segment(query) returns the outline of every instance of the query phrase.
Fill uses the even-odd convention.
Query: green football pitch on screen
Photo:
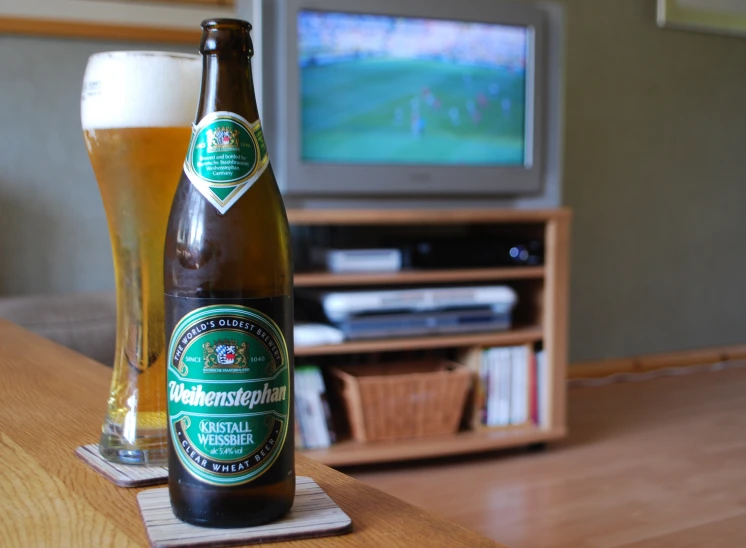
[[[436,60],[368,58],[305,66],[301,70],[302,156],[305,161],[325,163],[522,165],[524,161],[525,123],[525,71],[507,68],[471,66]]]

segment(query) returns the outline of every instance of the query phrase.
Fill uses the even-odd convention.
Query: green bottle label
[[[207,115],[193,129],[193,133],[184,165],[184,171],[191,182],[209,202],[213,204],[221,214],[225,214],[236,201],[245,193],[262,174],[269,164],[265,141],[259,120],[251,123],[237,114],[226,111],[217,111]]]
[[[253,308],[225,304],[197,308],[186,314],[174,327],[168,349],[169,363],[167,375],[169,430],[175,452],[183,466],[197,479],[214,485],[235,486],[254,480],[266,472],[278,458],[286,441],[290,416],[290,360],[287,345],[281,329],[269,316]]]

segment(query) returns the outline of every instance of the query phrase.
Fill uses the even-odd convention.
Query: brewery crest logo
[[[238,341],[227,339],[214,340],[214,344],[208,341],[203,344],[203,370],[205,373],[214,372],[244,372],[249,370],[248,363],[249,348],[246,342],[237,343]]]
[[[238,151],[240,147],[239,131],[226,126],[220,126],[213,129],[207,129],[207,153],[234,151]]]

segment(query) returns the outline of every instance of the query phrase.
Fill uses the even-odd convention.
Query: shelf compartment
[[[502,428],[481,428],[477,430],[463,432],[450,436],[440,436],[381,442],[365,442],[345,441],[335,444],[328,448],[301,451],[304,455],[325,465],[339,467],[388,462],[424,459],[490,451],[556,440],[562,438],[566,433],[564,428],[545,429],[534,426],[515,426]]]
[[[291,225],[396,225],[419,225],[430,224],[434,225],[494,223],[527,223],[546,222],[556,219],[570,219],[570,209],[561,208],[544,210],[496,209],[423,209],[419,210],[401,209],[387,209],[383,210],[369,209],[362,210],[352,209],[291,209],[287,211],[288,219]]]
[[[472,282],[529,279],[542,279],[545,274],[545,268],[540,265],[530,267],[508,267],[428,270],[415,270],[385,273],[361,273],[337,274],[326,272],[313,272],[295,273],[294,282],[296,287],[320,287],[366,285],[388,285],[430,283]]]
[[[295,348],[295,356],[315,356],[335,354],[346,354],[372,352],[383,352],[456,347],[479,346],[494,346],[520,344],[536,342],[542,339],[542,330],[540,326],[529,326],[516,328],[508,331],[467,334],[434,335],[408,338],[397,338],[351,341],[338,344]]]

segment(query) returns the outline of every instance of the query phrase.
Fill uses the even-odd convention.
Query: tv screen
[[[331,164],[470,166],[527,166],[531,163],[530,142],[526,137],[528,99],[526,75],[530,37],[528,27],[445,20],[300,10],[297,17],[300,88],[300,156],[304,163]]]

